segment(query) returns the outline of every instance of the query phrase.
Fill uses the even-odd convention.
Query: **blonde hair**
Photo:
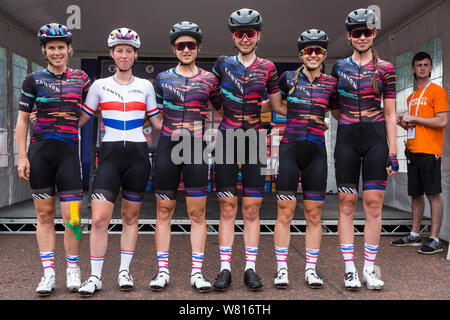
[[[378,92],[379,90],[376,80],[376,73],[378,69],[378,61],[379,59],[378,54],[374,48],[372,46],[371,50],[373,63],[374,63],[375,71],[372,77],[371,82],[372,87],[375,92]]]
[[[298,83],[298,79],[301,71],[305,68],[305,65],[304,64],[300,66],[296,71],[294,78],[294,85],[289,92],[289,94],[292,94],[295,90],[296,87]]]

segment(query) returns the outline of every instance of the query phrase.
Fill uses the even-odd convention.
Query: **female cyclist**
[[[220,89],[216,76],[196,66],[195,62],[202,42],[203,34],[200,28],[197,24],[187,21],[182,21],[173,25],[169,33],[170,43],[179,62],[177,66],[163,72],[158,75],[156,82],[156,96],[158,105],[163,111],[163,125],[157,148],[155,163],[155,194],[157,205],[157,220],[155,233],[157,256],[159,270],[157,275],[150,281],[150,287],[155,291],[163,290],[170,280],[168,263],[171,231],[171,219],[175,210],[177,191],[182,174],[186,192],[186,205],[191,224],[190,232],[192,252],[192,258],[191,285],[199,292],[208,292],[211,288],[211,283],[202,275],[202,268],[206,239],[206,205],[208,186],[208,165],[203,158],[203,152],[206,145],[203,140],[208,109],[208,100],[216,107],[220,102]],[[183,143],[186,147],[181,152],[182,159],[174,159],[174,148]],[[182,143],[177,140],[175,136],[182,137]]]
[[[78,124],[82,106],[90,86],[90,80],[83,71],[66,67],[72,50],[72,34],[66,26],[56,23],[50,23],[41,27],[37,36],[48,63],[46,68],[27,75],[23,82],[16,128],[16,135],[19,156],[18,171],[19,178],[29,180],[37,216],[37,228],[36,233],[44,274],[36,290],[38,296],[49,296],[55,287],[54,256],[56,235],[54,227],[55,209],[55,185],[60,201],[62,218],[66,224],[64,235],[64,246],[66,251],[67,269],[67,290],[76,292],[80,286],[80,270],[78,266],[81,233],[80,224],[81,219],[82,187],[81,172],[78,147]],[[37,119],[31,134],[28,156],[26,150],[29,118],[35,104],[37,111]]]
[[[215,148],[215,174],[217,195],[219,199],[220,209],[219,238],[221,266],[220,271],[214,284],[216,290],[227,290],[231,283],[231,256],[234,239],[235,221],[238,209],[238,196],[236,190],[238,175],[238,163],[242,164],[243,193],[242,198],[242,214],[244,222],[244,237],[246,260],[244,282],[250,290],[260,290],[263,286],[255,270],[255,266],[258,250],[260,231],[259,213],[264,194],[266,156],[266,132],[261,123],[260,113],[264,92],[267,88],[268,96],[279,95],[278,78],[275,66],[271,61],[257,57],[255,51],[261,37],[262,17],[256,10],[244,8],[233,12],[228,20],[228,27],[232,34],[234,45],[239,51],[236,56],[220,56],[214,66],[213,71],[220,81],[222,96],[223,118],[220,125]]]
[[[91,275],[82,285],[78,291],[83,296],[90,296],[102,288],[102,279],[101,274],[108,241],[108,228],[118,193],[122,188],[122,201],[121,214],[122,218],[121,251],[121,259],[118,278],[118,285],[121,290],[132,290],[135,285],[129,271],[130,264],[134,253],[138,234],[138,217],[150,173],[150,166],[147,143],[143,133],[144,117],[147,116],[154,127],[160,130],[162,119],[156,104],[154,89],[150,81],[136,77],[132,74],[132,67],[137,58],[137,52],[141,44],[140,38],[136,32],[128,28],[119,28],[113,30],[108,37],[107,43],[116,68],[115,74],[110,77],[96,80],[90,90],[83,107],[82,126],[100,107],[105,130],[105,135],[100,146],[99,161],[95,172],[91,195],[92,219],[92,226],[90,234],[90,245]]]
[[[278,288],[285,288],[289,285],[288,277],[287,258],[290,241],[290,225],[293,218],[297,202],[296,194],[300,173],[302,183],[304,212],[307,225],[305,241],[306,251],[306,265],[305,280],[311,288],[320,288],[324,283],[316,271],[316,263],[318,258],[322,234],[321,219],[321,212],[325,199],[327,180],[327,155],[325,144],[324,131],[326,127],[324,120],[330,100],[335,96],[337,83],[336,79],[321,72],[322,65],[327,55],[328,37],[326,33],[315,28],[302,32],[297,41],[299,56],[304,64],[296,70],[285,72],[280,78],[280,90],[283,100],[287,100],[287,125],[279,148],[279,166],[276,183],[278,211],[278,215],[274,233],[275,252],[277,263],[277,272],[273,284]],[[275,101],[271,100],[272,111],[286,115],[286,107],[281,103],[281,99]]]
[[[334,116],[338,121],[337,136],[334,155],[335,159],[336,179],[339,196],[339,206],[338,229],[341,250],[344,258],[345,266],[344,285],[349,290],[357,290],[361,285],[354,263],[354,235],[353,218],[358,197],[360,170],[362,165],[363,197],[363,205],[366,219],[364,231],[364,244],[365,259],[363,273],[363,279],[369,289],[381,289],[384,283],[375,272],[374,263],[380,238],[382,205],[386,186],[387,175],[393,175],[399,169],[396,153],[396,116],[395,112],[396,82],[395,70],[391,63],[380,59],[372,46],[377,33],[375,29],[376,15],[371,9],[358,9],[349,13],[345,21],[348,41],[354,50],[352,56],[337,61],[334,65],[331,73],[338,81],[338,97],[330,107]]]

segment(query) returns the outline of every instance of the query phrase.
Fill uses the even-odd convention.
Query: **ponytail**
[[[299,67],[296,72],[294,78],[294,85],[289,92],[289,94],[292,94],[295,90],[296,87],[298,83],[298,79],[301,71],[302,71],[305,66],[306,65],[303,65]]]
[[[375,49],[372,46],[371,50],[373,63],[374,63],[375,71],[372,77],[371,81],[371,85],[374,91],[377,92],[379,91],[378,86],[376,80],[376,75],[378,68],[378,55]]]

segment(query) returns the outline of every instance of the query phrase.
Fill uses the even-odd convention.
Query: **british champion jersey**
[[[266,89],[269,94],[273,94],[279,91],[277,71],[274,64],[268,60],[256,57],[252,64],[246,68],[239,60],[237,56],[220,56],[217,60],[212,72],[218,77],[221,88],[223,112],[224,116],[219,126],[219,130],[240,128],[245,129],[257,129],[261,128],[261,121],[260,116],[263,98]]]
[[[133,76],[132,82],[126,84],[122,84],[116,81],[112,75],[111,77],[96,80],[92,85],[87,96],[83,109],[84,112],[92,116],[100,106],[105,129],[105,134],[102,141],[107,142],[119,141],[142,142],[146,141],[143,131],[144,118],[146,114],[150,118],[160,113],[156,103],[154,88],[150,81]]]
[[[194,137],[202,137],[204,132],[204,125],[208,110],[208,101],[210,101],[215,108],[220,108],[221,100],[219,83],[215,75],[198,67],[198,73],[191,77],[185,77],[177,73],[175,67],[158,74],[156,81],[156,100],[159,108],[164,111],[164,116],[161,135],[166,136],[170,136],[178,130],[183,128],[188,130]]]
[[[347,125],[360,122],[370,123],[386,121],[381,106],[381,99],[396,99],[396,76],[394,67],[391,63],[380,59],[378,61],[378,67],[376,71],[376,80],[378,91],[374,91],[371,84],[372,77],[375,71],[375,66],[372,60],[367,65],[358,66],[351,57],[339,60],[334,64],[331,75],[338,80],[338,96],[329,108],[334,109],[339,109],[340,115],[338,122],[339,125]]]
[[[91,84],[90,79],[84,71],[80,70],[67,68],[65,72],[59,77],[54,74],[47,68],[28,74],[23,81],[21,97],[19,103],[19,110],[29,113],[32,112],[34,105],[36,105],[37,119],[31,134],[31,143],[48,139],[53,139],[62,141],[73,145],[77,145],[79,140],[78,131],[78,123],[83,103],[86,97]]]
[[[323,73],[311,83],[305,73],[301,70],[298,78],[298,82],[293,93],[289,93],[295,84],[295,78],[296,70],[292,71],[288,71],[282,74],[279,85],[283,100],[287,100],[287,125],[282,140],[283,143],[287,143],[302,140],[310,141],[320,145],[325,145],[324,128],[324,123],[325,113],[328,109],[330,100],[336,95],[337,80],[333,77]]]

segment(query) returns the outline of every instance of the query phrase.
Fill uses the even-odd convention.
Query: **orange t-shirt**
[[[428,127],[416,123],[415,130],[415,139],[407,139],[407,148],[414,153],[420,153],[433,154],[442,156],[444,137],[444,128],[436,128]],[[448,95],[444,88],[436,84],[431,83],[423,95],[420,104],[417,116],[422,117],[435,117],[436,113],[449,111],[448,102]],[[421,87],[407,98],[407,106],[414,95],[414,97],[410,109],[410,115],[416,115],[416,109],[418,101],[422,92],[425,87]]]

